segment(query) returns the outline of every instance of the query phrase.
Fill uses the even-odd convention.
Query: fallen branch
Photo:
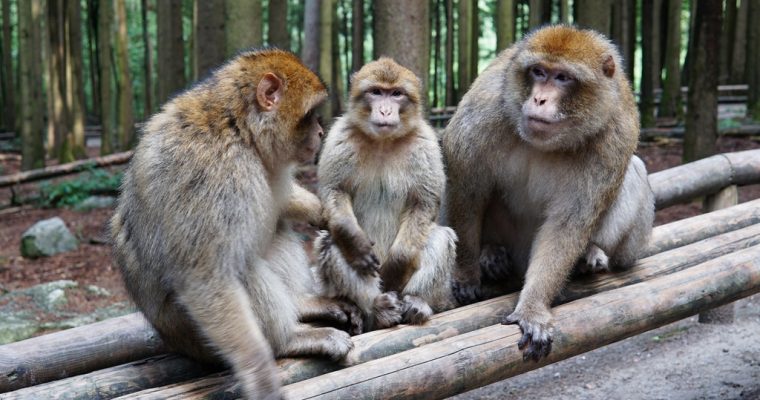
[[[58,165],[2,176],[0,176],[0,188],[35,181],[52,178],[64,175],[81,172],[93,167],[103,167],[115,165],[126,164],[131,159],[132,151],[127,151],[106,156],[77,161],[69,163]]]

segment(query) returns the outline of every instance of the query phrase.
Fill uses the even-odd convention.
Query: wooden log
[[[706,197],[703,203],[703,208],[705,212],[709,212],[731,207],[738,203],[738,189],[736,185],[732,185],[722,189],[718,193]],[[698,319],[700,323],[719,324],[729,324],[734,322],[734,304],[731,303],[714,309],[704,311],[700,313]]]
[[[547,359],[537,363],[523,361],[517,343],[521,335],[518,326],[494,325],[417,349],[411,350],[286,386],[283,391],[286,398],[295,399],[391,398],[398,399],[424,399],[443,398],[461,393],[559,361],[693,315],[701,310],[721,305],[760,292],[760,245],[715,259],[683,271],[619,289],[608,291],[558,307],[554,311],[555,320],[553,350]]]
[[[126,164],[131,158],[132,154],[131,150],[126,152],[117,153],[106,156],[99,157],[38,169],[2,176],[0,176],[0,188],[35,181],[52,178],[60,176],[84,171],[88,168],[94,167],[103,167],[115,165]]]
[[[355,348],[349,355],[347,363],[353,365],[375,360],[496,324],[503,313],[513,309],[517,302],[518,294],[514,293],[434,315],[428,323],[422,326],[402,326],[368,333],[354,337]],[[620,273],[597,275],[570,282],[558,303],[572,301],[594,294],[680,271],[708,260],[753,246],[760,245],[760,225],[753,225],[745,228],[701,241],[640,260],[633,269]],[[233,387],[234,381],[227,376],[216,376],[170,386],[170,391],[165,393],[163,388],[155,388],[140,392],[133,398],[154,397],[163,398],[169,395],[186,396],[209,396],[215,399],[238,396]],[[296,382],[337,370],[341,367],[326,361],[314,359],[287,359],[278,361],[283,372],[282,377],[285,384]]]
[[[651,174],[648,179],[655,195],[656,208],[661,209],[672,205],[690,201],[694,198],[716,193],[723,188],[732,185],[744,185],[760,183],[760,149],[721,154]]]
[[[0,393],[84,373],[154,355],[165,350],[161,341],[141,314],[136,313],[88,325],[0,346]]]

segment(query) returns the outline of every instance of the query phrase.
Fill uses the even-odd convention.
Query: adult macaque
[[[328,96],[324,84],[291,53],[275,50],[245,52],[217,70],[210,77],[166,104],[147,124],[124,180],[118,207],[111,222],[115,257],[133,300],[171,348],[202,361],[228,363],[248,399],[279,398],[280,386],[274,356],[323,355],[335,360],[343,358],[353,345],[348,334],[331,327],[317,328],[298,322],[315,319],[333,319],[361,332],[361,317],[356,307],[316,295],[302,242],[289,226],[289,218],[304,219],[315,224],[321,224],[321,205],[317,197],[296,184],[292,172],[297,163],[311,160],[319,148],[323,131],[313,110]]]
[[[482,265],[489,275],[503,275],[497,266],[508,261],[510,269],[525,279],[516,310],[503,318],[503,323],[518,323],[523,333],[519,345],[526,359],[537,360],[550,352],[552,342],[550,305],[563,287],[574,266],[585,258],[586,270],[606,270],[609,263],[620,268],[631,265],[648,239],[653,221],[653,198],[643,163],[633,155],[639,136],[638,114],[630,84],[621,68],[623,64],[616,48],[600,34],[567,26],[551,26],[536,31],[500,54],[478,78],[461,102],[444,135],[443,148],[448,170],[449,183],[444,204],[445,218],[460,238],[457,252],[458,266],[455,276],[455,295],[462,304],[478,299]]]
[[[369,329],[389,327],[402,321],[417,324],[425,322],[432,313],[451,308],[454,304],[450,286],[450,274],[454,264],[456,236],[452,230],[435,224],[445,181],[440,149],[435,132],[422,117],[420,101],[421,83],[412,72],[388,58],[382,58],[366,65],[352,77],[348,112],[338,119],[326,138],[318,169],[319,193],[324,205],[329,231],[321,233],[315,246],[319,259],[319,270],[328,296],[353,300],[365,314],[365,324]]]

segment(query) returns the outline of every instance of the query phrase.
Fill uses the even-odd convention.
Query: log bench
[[[760,149],[719,155],[649,175],[658,209],[706,197],[708,213],[656,227],[641,259],[630,270],[579,278],[570,282],[554,306],[555,328],[553,349],[549,357],[538,363],[524,362],[516,344],[521,335],[517,325],[499,325],[498,317],[515,306],[519,293],[506,294],[436,315],[423,326],[401,326],[354,336],[355,347],[343,366],[321,359],[279,359],[286,398],[442,398],[480,387],[594,349],[760,292],[760,199],[735,205],[735,185],[760,184]],[[138,313],[0,346],[0,399],[73,398],[234,398],[239,394],[228,372],[201,365],[181,356],[166,353],[159,337]]]

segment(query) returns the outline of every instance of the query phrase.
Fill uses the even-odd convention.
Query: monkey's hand
[[[373,316],[374,320],[373,324],[375,329],[382,329],[398,325],[402,320],[402,316],[404,309],[404,304],[398,297],[397,292],[385,292],[376,297],[373,302]]]
[[[542,306],[540,310],[535,309],[529,310],[522,310],[519,306],[514,312],[502,318],[502,324],[518,324],[523,335],[518,343],[518,348],[523,351],[523,361],[531,360],[538,362],[542,357],[546,357],[550,353],[552,346],[552,335],[551,314],[549,310]]]
[[[351,242],[348,246],[339,246],[346,262],[360,274],[365,275],[377,276],[379,269],[379,260],[372,248],[374,244],[363,234],[353,236]]]
[[[392,252],[380,269],[380,274],[384,290],[402,292],[411,278],[418,268],[418,264],[414,258],[399,252]]]
[[[485,279],[496,282],[506,280],[509,276],[509,271],[511,263],[507,249],[503,246],[487,244],[482,247],[479,261],[481,272]]]
[[[472,277],[464,278],[455,277],[451,282],[452,292],[457,302],[460,306],[471,304],[477,302],[482,298],[480,279],[473,279]]]

